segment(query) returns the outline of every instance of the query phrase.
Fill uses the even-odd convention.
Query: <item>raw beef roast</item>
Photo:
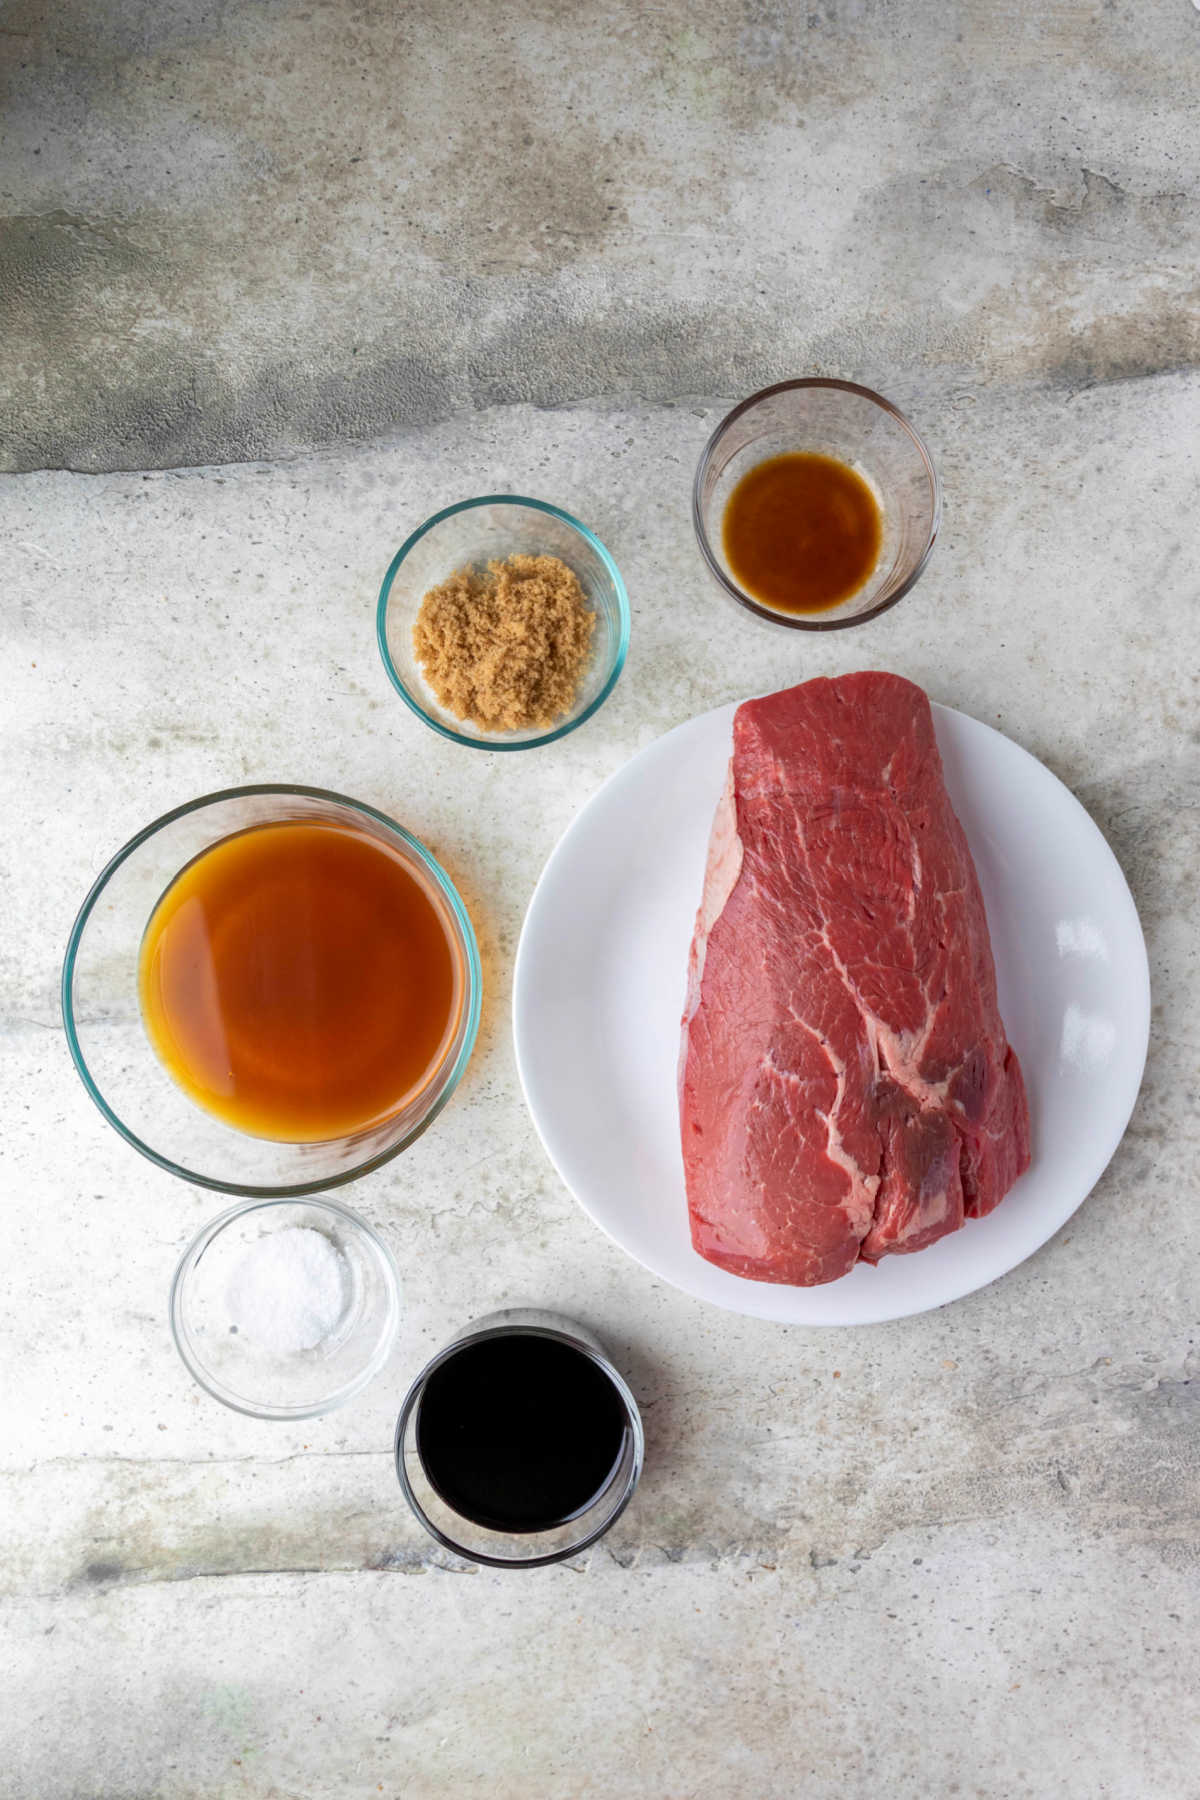
[[[1029,1162],[1029,1123],[1023,1079],[1000,1018],[987,924],[971,854],[946,792],[927,696],[891,673],[863,673],[811,682],[741,705],[735,716],[729,778],[717,812],[691,958],[680,1073],[682,1141],[693,1243],[701,1256],[741,1276],[794,1285],[824,1284],[887,1254],[917,1251],[995,1207]]]

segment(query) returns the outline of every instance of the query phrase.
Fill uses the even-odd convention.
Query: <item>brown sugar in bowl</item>
[[[489,495],[462,502],[435,514],[405,541],[385,573],[377,608],[377,639],[386,672],[407,705],[431,728],[455,742],[482,749],[505,751],[533,748],[559,739],[589,719],[609,696],[623,668],[630,635],[630,610],[624,584],[612,556],[592,531],[565,511],[548,503],[516,495]],[[554,558],[574,574],[593,620],[572,705],[552,723],[486,727],[460,717],[442,703],[417,654],[413,635],[425,596],[468,569],[483,578],[490,564],[525,558]]]

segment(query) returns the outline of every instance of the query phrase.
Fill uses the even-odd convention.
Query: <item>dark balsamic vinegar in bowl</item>
[[[426,1476],[439,1497],[459,1515],[490,1530],[518,1534],[548,1531],[580,1515],[600,1497],[621,1463],[630,1426],[624,1401],[608,1374],[583,1349],[539,1331],[508,1331],[471,1338],[432,1371],[423,1389],[415,1422],[416,1449]]]

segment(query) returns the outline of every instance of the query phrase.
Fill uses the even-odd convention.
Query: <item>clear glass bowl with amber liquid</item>
[[[741,402],[718,424],[700,458],[693,489],[693,522],[702,556],[719,585],[746,610],[773,623],[800,630],[829,631],[865,623],[898,602],[918,581],[936,539],[940,518],[940,484],[930,453],[913,424],[884,397],[854,383],[807,377],[769,387]]]
[[[255,1196],[299,1194],[344,1183],[395,1155],[425,1129],[447,1101],[466,1067],[478,1026],[481,981],[474,931],[456,888],[427,849],[402,827],[370,807],[318,789],[253,786],[204,797],[158,820],[123,848],[98,878],[73,928],[63,972],[63,1009],[70,1048],[83,1082],[108,1120],[141,1152],[183,1178],[226,1192]]]

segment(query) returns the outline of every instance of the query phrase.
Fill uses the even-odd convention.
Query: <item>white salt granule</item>
[[[348,1296],[348,1271],[343,1255],[322,1232],[312,1228],[292,1226],[260,1238],[239,1258],[230,1274],[226,1296],[231,1324],[266,1350],[283,1354],[312,1349],[332,1332],[344,1312]]]

